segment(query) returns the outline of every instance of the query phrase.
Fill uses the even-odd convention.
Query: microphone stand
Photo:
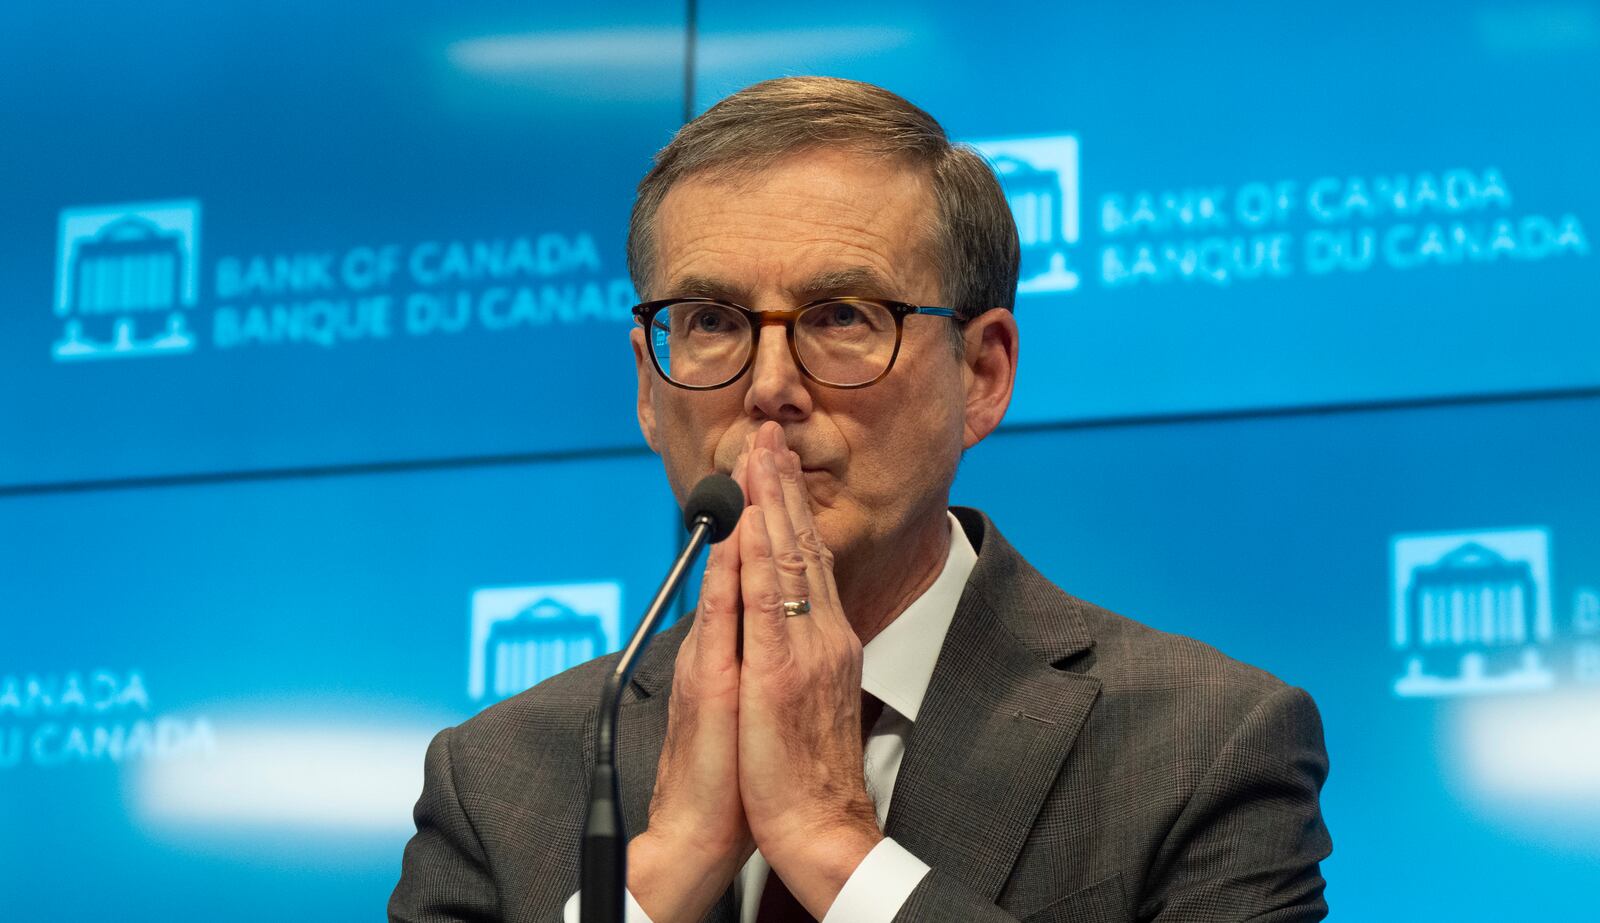
[[[590,777],[590,794],[581,850],[580,923],[624,923],[626,881],[626,836],[622,817],[620,784],[615,765],[616,751],[615,731],[620,697],[665,610],[678,589],[692,561],[708,541],[714,526],[711,516],[702,514],[694,519],[687,544],[668,573],[604,685],[598,719],[596,761]]]

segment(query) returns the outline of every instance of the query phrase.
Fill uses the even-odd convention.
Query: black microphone
[[[626,877],[626,841],[621,810],[621,791],[615,764],[615,730],[620,697],[662,616],[679,587],[691,563],[705,544],[719,542],[731,535],[746,503],[740,487],[729,476],[715,473],[704,477],[693,489],[684,507],[684,523],[690,531],[688,542],[672,566],[603,687],[598,718],[596,762],[591,774],[589,800],[581,851],[581,880],[580,915],[582,923],[620,923],[624,920]]]

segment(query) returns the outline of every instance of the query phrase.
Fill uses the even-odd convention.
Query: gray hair
[[[1014,220],[994,171],[979,153],[965,145],[952,143],[939,123],[921,109],[896,94],[867,83],[827,77],[785,77],[757,83],[727,97],[684,126],[656,156],[652,168],[639,184],[630,222],[627,246],[628,267],[635,289],[646,298],[656,270],[655,217],[671,186],[688,176],[702,173],[757,171],[790,154],[823,145],[840,146],[863,153],[902,161],[925,172],[936,201],[930,252],[939,268],[942,304],[956,309],[963,321],[995,307],[1013,308],[1019,265],[1019,242]]]

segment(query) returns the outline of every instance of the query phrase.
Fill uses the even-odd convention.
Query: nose
[[[750,385],[745,395],[744,408],[746,413],[760,420],[773,420],[784,423],[802,420],[812,412],[812,398],[805,379],[797,366],[788,343],[785,327],[781,324],[766,324],[760,329],[752,367]]]

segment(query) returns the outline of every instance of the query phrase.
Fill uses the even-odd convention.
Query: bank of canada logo
[[[1021,248],[1021,261],[1018,294],[1071,292],[1080,286],[1080,277],[1071,265],[1071,250],[1079,239],[1079,143],[1074,134],[974,141],[970,142],[994,165],[1016,222]]]
[[[522,691],[570,667],[619,648],[622,584],[613,582],[482,588],[473,592],[471,604],[471,637],[468,691],[473,700],[498,700]]]
[[[193,200],[170,201],[72,208],[60,212],[55,313],[61,324],[59,339],[52,345],[52,356],[58,361],[186,354],[194,349],[196,338],[186,318],[198,301],[199,283],[198,248],[201,205]]]
[[[1402,656],[1402,671],[1394,683],[1395,694],[1402,697],[1433,697],[1549,689],[1556,679],[1546,660],[1546,647],[1553,635],[1551,599],[1549,531],[1541,527],[1401,536],[1393,540],[1392,643]]]

